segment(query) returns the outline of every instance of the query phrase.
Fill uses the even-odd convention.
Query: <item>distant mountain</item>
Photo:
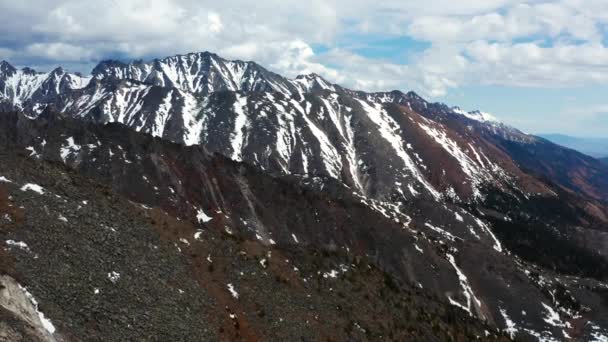
[[[576,137],[560,134],[540,134],[539,136],[559,145],[573,149],[593,157],[604,157],[608,156],[608,138],[590,138]]]
[[[208,52],[126,63],[104,60],[86,77],[57,69],[47,74],[13,67],[6,62],[0,63],[0,109],[11,113],[0,114],[0,157],[0,175],[12,180],[1,203],[16,200],[5,208],[28,207],[28,214],[46,220],[46,215],[65,207],[57,197],[57,208],[45,206],[47,198],[35,200],[20,191],[40,172],[32,160],[56,169],[53,181],[41,176],[40,182],[72,201],[70,177],[83,177],[111,188],[115,193],[191,225],[185,231],[158,223],[161,236],[173,242],[176,250],[192,261],[197,279],[207,286],[207,251],[192,251],[211,229],[243,243],[236,251],[255,251],[263,268],[272,256],[298,252],[303,248],[327,256],[344,252],[346,269],[363,257],[391,276],[384,282],[404,284],[462,310],[462,317],[478,319],[515,337],[560,340],[567,336],[590,341],[594,335],[608,334],[608,306],[603,299],[608,273],[608,166],[591,157],[505,125],[489,114],[427,101],[413,92],[392,91],[371,93],[344,88],[313,74],[290,79],[269,71],[254,62],[230,61]],[[47,289],[52,317],[67,334],[72,326],[90,326],[70,321],[92,312],[84,298],[76,313],[48,293],[63,285],[61,298],[70,298],[72,279],[41,279],[38,288]],[[260,337],[272,331],[266,324],[254,324],[265,318],[247,296],[235,297],[233,287],[242,288],[237,277],[206,289],[215,299],[231,296],[223,305],[246,313],[251,318],[234,325],[246,330],[252,326],[262,329]],[[18,223],[4,241],[44,242],[46,227],[37,231]],[[303,278],[309,285],[341,277],[342,268],[327,270],[318,266],[317,278]],[[63,257],[61,253],[44,253],[30,264],[42,270],[49,257]],[[358,314],[344,311],[350,330],[361,330]],[[292,311],[290,321],[317,321],[312,310],[306,318]],[[220,247],[220,261],[240,253]],[[288,299],[294,308],[309,308],[308,302]],[[263,311],[292,307],[268,302]],[[108,256],[94,257],[116,266],[122,264]],[[96,209],[112,218],[114,209],[103,206]],[[472,340],[469,336],[450,335],[439,339]],[[355,294],[347,291],[346,302],[357,302]],[[60,264],[45,275],[62,274]],[[273,336],[278,340],[293,340],[296,335]],[[215,272],[235,271],[229,264]],[[367,339],[388,335],[383,330]],[[258,268],[240,274],[259,274]],[[303,262],[297,268],[314,266]]]
[[[599,158],[601,159],[598,159],[604,163],[608,164],[608,157],[604,157],[606,158]]]

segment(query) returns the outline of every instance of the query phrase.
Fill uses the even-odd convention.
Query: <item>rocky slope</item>
[[[338,281],[353,271],[362,259],[378,270],[375,277],[360,275],[361,285],[376,277],[380,283],[407,294],[418,292],[420,306],[439,305],[436,318],[419,319],[435,321],[453,336],[468,340],[472,335],[458,335],[458,326],[479,325],[467,321],[453,327],[440,313],[451,305],[458,320],[471,316],[488,323],[487,331],[498,329],[511,336],[561,339],[568,335],[588,340],[603,333],[608,309],[602,301],[606,284],[594,279],[560,274],[525,261],[507,251],[487,223],[509,221],[489,208],[483,221],[463,208],[450,204],[437,206],[433,199],[419,199],[404,207],[365,198],[330,177],[269,176],[251,166],[234,162],[197,146],[187,148],[137,133],[118,125],[96,126],[46,113],[35,121],[16,114],[2,114],[0,141],[7,159],[1,170],[9,204],[9,223],[3,237],[22,280],[40,301],[58,290],[67,298],[82,291],[75,306],[66,306],[60,301],[42,310],[59,328],[77,340],[86,336],[137,336],[152,326],[133,325],[137,320],[111,316],[111,325],[98,321],[96,305],[108,305],[106,296],[99,303],[95,292],[125,281],[125,288],[112,288],[113,297],[136,296],[124,310],[138,312],[138,305],[151,305],[158,314],[174,309],[180,298],[167,297],[165,303],[148,304],[144,290],[129,290],[132,280],[143,277],[153,284],[179,284],[203,297],[198,302],[189,297],[190,304],[209,302],[209,295],[222,303],[214,307],[186,307],[191,317],[228,308],[227,317],[249,307],[235,332],[220,322],[203,327],[197,334],[225,332],[224,339],[257,339],[287,337],[313,333],[304,326],[293,327],[296,331],[276,332],[272,321],[253,319],[257,311],[272,312],[276,286],[258,279],[259,272],[276,266],[269,278],[287,286],[285,306],[296,306],[314,312],[292,287],[318,286],[319,280],[331,289],[318,292],[318,303],[329,301]],[[359,285],[340,289],[341,304],[336,305],[343,318],[345,334],[334,335],[336,340],[355,339],[356,323],[369,333],[357,338],[372,339],[392,335],[396,341],[407,337],[409,333],[396,322],[380,326],[373,325],[388,320],[401,320],[401,314],[383,307],[365,320],[355,314],[365,293],[359,293]],[[221,263],[227,273],[208,285],[210,264],[223,257],[230,260],[251,257],[250,267],[260,267],[250,275],[233,261]],[[604,280],[605,273],[599,256],[589,255],[588,275]],[[169,328],[180,323],[168,321],[149,332],[151,337],[179,336]],[[173,269],[175,281],[159,280],[158,269],[176,264]],[[425,341],[432,333],[415,320],[409,322]],[[154,232],[166,242],[158,257],[147,255],[161,246]],[[180,290],[144,288],[150,295]],[[370,307],[393,300],[371,297]],[[74,288],[63,288],[66,276],[73,280]],[[346,303],[356,303],[351,312],[344,313]],[[76,329],[84,320],[96,325]],[[301,313],[291,313],[292,323]],[[228,249],[229,241],[241,241]],[[64,276],[55,275],[67,266]],[[518,217],[510,227],[519,227]],[[122,201],[114,192],[127,196]],[[314,341],[319,335],[305,335]]]
[[[331,193],[318,192],[297,179],[276,179],[197,147],[186,149],[115,126],[97,127],[62,121],[34,121],[8,113],[0,118],[0,192],[2,297],[10,302],[1,301],[0,335],[11,341],[102,341],[143,340],[160,341],[241,340],[252,341],[275,340],[425,340],[507,340],[506,333],[498,332],[495,327],[474,319],[446,301],[441,288],[450,290],[452,299],[474,308],[461,284],[454,259],[441,256],[442,247],[411,231],[405,232],[399,224],[338,187]],[[408,268],[427,268],[429,260],[446,284],[435,283],[431,274],[410,279],[381,270],[405,266],[391,265],[388,251],[395,248],[401,249]],[[173,188],[174,196],[159,196]],[[389,237],[401,241],[391,247]],[[15,301],[28,309],[15,308]],[[20,144],[35,146],[36,152]]]

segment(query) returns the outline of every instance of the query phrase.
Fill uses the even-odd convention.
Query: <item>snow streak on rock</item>
[[[369,117],[377,126],[380,134],[394,150],[403,163],[404,165],[404,170],[414,176],[417,181],[426,188],[431,195],[436,199],[440,199],[440,194],[423,176],[411,158],[405,150],[403,141],[399,134],[399,125],[391,119],[381,105],[377,104],[370,104],[362,100],[358,100],[362,107]]]
[[[458,267],[456,263],[453,255],[447,253],[446,257],[455,270],[458,276],[460,284],[463,290],[463,293],[466,299],[466,305],[459,303],[449,296],[447,297],[451,304],[459,307],[466,311],[472,316],[474,315],[473,310],[480,308],[481,302],[475,295],[470,285],[466,276]]]
[[[231,138],[232,139],[231,144],[233,153],[232,155],[232,159],[238,161],[242,161],[242,150],[245,144],[246,136],[247,115],[247,97],[236,94],[236,100],[234,104],[234,111],[236,115],[235,120],[234,128],[234,132]]]

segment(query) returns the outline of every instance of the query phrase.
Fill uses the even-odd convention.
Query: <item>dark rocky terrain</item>
[[[314,74],[289,80],[250,62],[226,61],[210,53],[173,57],[148,63],[103,62],[96,68],[90,81],[62,70],[43,75],[1,64],[0,96],[7,112],[0,114],[1,188],[0,212],[6,282],[24,285],[39,302],[39,310],[55,324],[55,340],[409,340],[469,340],[477,338],[556,341],[570,339],[593,342],[608,334],[608,207],[608,168],[596,160],[489,119],[487,115],[430,103],[413,93],[363,93],[333,85]],[[34,307],[27,315],[7,304],[5,317],[16,329],[6,331],[13,336],[50,338]]]
[[[38,300],[38,307],[56,328],[53,338],[58,341],[104,341],[137,340],[164,341],[242,340],[401,340],[442,341],[447,339],[465,341],[480,337],[484,340],[507,340],[496,329],[466,315],[431,292],[401,281],[379,268],[376,258],[361,252],[351,253],[311,242],[323,229],[303,223],[318,220],[335,221],[334,215],[343,216],[344,226],[362,230],[370,225],[393,225],[390,220],[350,199],[336,198],[304,188],[296,181],[275,179],[197,147],[184,151],[180,147],[134,133],[118,126],[94,127],[78,123],[52,122],[51,126],[6,113],[2,118],[0,208],[3,223],[0,232],[2,241],[15,241],[4,246],[0,272],[26,288]],[[134,182],[128,175],[139,178],[159,171],[152,169],[138,173],[126,171],[125,157],[117,158],[103,170],[123,179],[106,185],[92,180],[85,168],[73,169],[56,160],[57,148],[47,144],[38,158],[14,143],[28,139],[47,138],[54,134],[71,134],[100,143],[99,152],[111,146],[123,146],[124,152],[130,154],[140,149],[148,149],[149,160],[166,154],[180,160],[180,154],[197,163],[221,190],[215,194],[227,201],[221,208],[231,216],[210,211],[214,218],[204,223],[174,213],[179,207],[164,206],[155,199],[154,189],[125,191],[123,182]],[[237,185],[238,181],[257,187],[249,200],[270,202],[270,195],[280,195],[283,205],[275,204],[275,210],[292,211],[295,226],[301,242],[296,243],[291,236],[276,236],[277,244],[258,239],[243,228],[237,201],[246,200]],[[46,331],[25,319],[21,313],[4,309],[1,322],[9,327],[0,336],[8,341],[49,341]],[[29,136],[15,127],[13,119],[28,127]],[[214,194],[202,189],[189,189],[201,196]],[[336,202],[330,208],[319,199]],[[421,244],[433,254],[433,247]],[[31,183],[33,191],[23,187]]]
[[[242,330],[227,330],[225,321],[198,327],[200,331],[177,329],[186,335],[178,336],[170,327],[186,325],[182,322],[153,323],[173,310],[184,309],[193,320],[199,315],[222,312],[221,307],[240,313],[243,298],[252,298],[251,309],[272,312],[279,284],[284,286],[289,301],[279,307],[303,306],[304,313],[291,313],[290,323],[312,314],[303,297],[291,298],[308,286],[338,288],[334,280],[342,279],[362,263],[376,269],[374,277],[361,276],[361,287],[376,277],[379,288],[369,291],[395,291],[419,297],[420,306],[441,306],[430,321],[444,322],[446,331],[457,328],[441,313],[446,309],[461,320],[469,316],[457,306],[450,307],[447,298],[490,324],[504,329],[504,312],[515,312],[508,316],[535,334],[592,334],[603,325],[606,309],[601,302],[603,284],[592,279],[564,277],[496,250],[496,241],[487,236],[480,240],[465,235],[479,224],[465,212],[420,202],[412,205],[408,224],[404,215],[380,203],[369,202],[331,179],[308,179],[297,176],[270,177],[252,167],[210,153],[198,146],[184,148],[116,125],[99,126],[47,114],[34,121],[17,114],[2,115],[3,176],[12,183],[3,182],[11,207],[21,209],[9,215],[3,240],[25,242],[26,250],[8,244],[13,277],[34,293],[46,315],[73,339],[113,338],[138,335],[154,326],[149,338],[197,340],[215,339],[220,331],[225,339],[294,337],[309,332],[305,325],[283,335],[267,335],[272,322],[261,320],[254,330],[248,317]],[[117,299],[132,294],[121,317],[98,318],[96,305],[110,305],[94,302],[96,289],[103,293],[124,280],[126,288],[112,288]],[[360,324],[355,315],[367,295],[356,286],[343,289],[344,302],[336,306],[348,324]],[[374,331],[361,339],[392,335],[398,341],[409,333],[396,322]],[[48,293],[63,293],[63,298],[81,298],[72,306],[44,307]],[[599,256],[591,255],[588,261],[595,265],[579,270],[602,280],[605,275]],[[370,324],[403,317],[387,308],[367,319]],[[198,294],[185,309],[180,305],[180,290]],[[560,313],[552,324],[546,323],[547,310],[544,305],[555,306]],[[389,295],[371,298],[370,310],[381,302],[390,305]],[[21,190],[26,183],[40,185],[44,194]],[[329,301],[327,292],[318,292],[318,303]],[[275,272],[260,280],[260,272],[276,267]],[[354,339],[352,335],[327,335],[337,340]],[[461,212],[463,224],[454,224],[454,212]],[[231,296],[228,283],[239,293],[239,301]],[[351,303],[353,313],[343,316],[346,303]],[[121,275],[114,285],[109,276],[113,271]],[[547,250],[548,255],[561,256],[562,251]],[[134,322],[151,322],[149,326],[134,326]],[[65,287],[66,279],[72,279],[74,288]],[[460,327],[480,325],[467,320]],[[249,266],[239,264],[240,257],[249,261]],[[130,283],[137,283],[137,290],[127,288]],[[420,322],[410,321],[417,332]],[[264,307],[263,293],[270,291]],[[219,299],[219,306],[205,305]],[[90,321],[82,331],[73,330]],[[304,339],[323,339],[317,334]],[[526,311],[525,319],[514,313]],[[449,234],[434,226],[449,228]],[[434,334],[431,328],[422,340]],[[184,317],[177,312],[170,317]]]

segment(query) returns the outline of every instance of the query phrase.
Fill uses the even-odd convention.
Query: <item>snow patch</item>
[[[70,138],[66,139],[67,145],[64,145],[60,150],[60,155],[65,164],[68,157],[72,154],[77,153],[81,150],[81,146],[75,143],[73,137],[68,137]]]
[[[235,289],[233,285],[234,284],[229,283],[228,285],[227,283],[227,288],[231,294],[235,299],[237,299],[239,298],[239,294],[238,293]]]
[[[234,134],[232,135],[232,139],[231,144],[233,153],[231,158],[236,161],[242,161],[242,149],[243,149],[246,137],[243,131],[245,129],[248,120],[245,112],[247,104],[247,98],[236,93],[236,100],[234,104],[234,111],[236,115],[235,120]]]
[[[447,238],[451,241],[455,241],[456,239],[463,240],[463,239],[456,236],[438,227],[432,225],[431,223],[427,222],[426,221],[425,226],[428,228],[442,235]]]
[[[120,274],[117,272],[113,271],[109,273],[107,275],[109,279],[112,283],[116,283],[119,279],[120,278]]]
[[[197,214],[197,219],[199,223],[206,223],[212,220],[212,217],[207,216],[203,210],[202,209],[198,209]]]
[[[474,111],[467,112],[458,107],[453,107],[452,110],[453,112],[464,116],[470,119],[481,122],[487,122],[498,123],[499,121],[496,117],[489,113],[483,112],[478,110]]]
[[[492,232],[490,228],[481,220],[479,218],[475,218],[476,223],[494,240],[494,244],[493,248],[498,252],[502,252],[503,250],[502,246],[500,242]]]
[[[41,195],[44,194],[44,188],[36,184],[30,183],[26,183],[20,190],[24,192],[28,191],[33,191]]]
[[[448,300],[449,300],[451,304],[461,308],[466,311],[472,316],[473,316],[472,310],[474,309],[473,304],[477,307],[481,307],[481,302],[475,295],[471,287],[468,282],[468,278],[466,276],[458,267],[456,263],[453,255],[447,253],[446,257],[455,270],[458,276],[460,284],[463,290],[464,295],[466,299],[466,306],[454,300],[448,296]]]
[[[25,149],[28,151],[30,151],[30,155],[29,155],[30,157],[39,158],[40,156],[36,151],[34,147],[32,146],[30,146]]]
[[[13,246],[21,249],[27,252],[31,252],[30,248],[29,247],[25,242],[12,240],[6,240],[5,243],[9,246]]]
[[[459,222],[464,222],[464,221],[463,217],[459,214],[460,213],[454,212],[456,220],[461,221]]]
[[[509,317],[507,314],[506,310],[499,308],[499,310],[505,321],[505,323],[506,327],[505,332],[507,332],[512,339],[514,338],[518,331],[515,324]]]
[[[328,272],[324,272],[323,274],[323,278],[337,278],[337,277],[339,273],[335,270],[331,270]]]
[[[558,327],[566,327],[566,324],[562,322],[558,313],[550,306],[544,303],[541,303],[544,308],[547,311],[546,315],[543,319],[545,322],[553,326]]]

